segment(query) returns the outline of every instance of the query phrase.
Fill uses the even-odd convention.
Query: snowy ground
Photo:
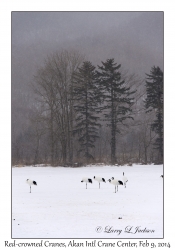
[[[163,180],[160,176],[163,172],[163,166],[149,165],[133,165],[132,167],[128,166],[116,167],[118,166],[92,166],[77,168],[49,167],[16,167],[12,168],[12,238],[111,238],[163,238]],[[101,189],[99,189],[97,181],[93,181],[93,184],[89,184],[86,190],[85,183],[81,183],[82,177],[86,177],[93,178],[94,175],[103,177],[107,180],[113,176],[122,179],[123,170],[128,179],[127,187],[119,186],[119,191],[114,194],[114,186],[109,183],[101,183]],[[37,181],[38,186],[32,186],[32,193],[29,193],[29,187],[25,182],[27,178]]]

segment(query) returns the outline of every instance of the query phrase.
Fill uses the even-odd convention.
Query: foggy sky
[[[44,59],[49,55],[55,51],[60,51],[63,49],[74,49],[85,55],[88,60],[95,64],[99,64],[109,58],[113,58],[125,68],[129,70],[133,73],[139,74],[143,76],[150,71],[152,66],[160,66],[163,70],[163,12],[12,12],[12,91],[19,85],[25,86],[29,84],[38,67],[42,66]]]
[[[82,37],[87,36],[92,37],[97,35],[103,32],[106,32],[113,28],[119,27],[120,23],[127,22],[132,19],[136,17],[141,15],[141,12],[78,12],[12,12],[12,20],[13,42],[19,44],[36,42],[38,40],[43,40],[50,43],[54,44],[63,42],[69,40],[75,40]]]

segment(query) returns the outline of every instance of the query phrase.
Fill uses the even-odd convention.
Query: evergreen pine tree
[[[74,133],[78,135],[78,141],[81,147],[80,151],[78,152],[82,152],[86,160],[86,163],[88,163],[90,159],[94,159],[90,149],[94,148],[95,141],[98,137],[98,128],[100,125],[98,122],[98,102],[99,100],[98,95],[98,91],[96,82],[96,78],[95,67],[90,63],[92,62],[85,61],[82,66],[74,75],[74,89],[73,93],[75,102],[74,108],[76,112],[76,123]]]
[[[119,124],[123,124],[124,120],[131,118],[133,119],[131,115],[130,116],[131,110],[131,104],[133,100],[130,95],[136,92],[134,91],[130,92],[130,88],[125,86],[125,82],[122,78],[119,70],[121,65],[114,62],[114,59],[109,59],[105,61],[107,62],[102,62],[102,66],[98,66],[99,70],[97,73],[99,80],[100,85],[100,89],[102,93],[103,101],[103,105],[102,109],[105,111],[104,116],[108,126],[110,126],[111,132],[111,163],[113,164],[117,161],[116,156],[116,134],[120,132]]]
[[[160,153],[162,159],[161,160],[162,162],[163,156],[163,74],[162,70],[158,67],[153,66],[151,69],[150,74],[146,74],[147,78],[146,83],[146,91],[147,97],[146,95],[145,105],[147,112],[154,110],[155,114],[156,114],[156,118],[152,124],[151,123],[151,128],[157,135],[157,137],[154,144],[156,149],[158,149]]]

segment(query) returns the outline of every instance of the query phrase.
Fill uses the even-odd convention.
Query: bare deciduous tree
[[[61,148],[61,154],[62,162],[66,163],[67,161],[71,163],[73,159],[73,144],[72,133],[74,124],[73,123],[74,110],[73,107],[73,86],[72,75],[77,69],[83,61],[84,57],[77,52],[62,51],[61,53],[56,53],[46,59],[44,67],[38,70],[37,74],[34,79],[35,84],[34,85],[35,93],[38,99],[42,113],[45,118],[45,127],[48,131],[50,135],[50,142],[51,164],[54,164],[55,160],[54,157],[56,148],[57,140],[60,142]]]

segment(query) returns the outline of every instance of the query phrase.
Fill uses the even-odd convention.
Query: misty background
[[[116,62],[122,65],[122,69],[127,71],[130,74],[135,74],[140,81],[142,92],[144,87],[145,74],[150,72],[151,67],[158,66],[163,70],[163,33],[164,35],[163,25],[164,19],[163,12],[12,12],[12,113],[12,160],[15,164],[20,163],[32,162],[32,155],[35,150],[35,141],[31,139],[28,132],[31,128],[31,119],[33,108],[36,104],[35,97],[31,85],[34,75],[36,75],[38,70],[43,66],[45,61],[50,55],[63,50],[71,51],[75,50],[85,56],[86,60],[90,61],[96,66],[107,59],[114,58]],[[151,144],[149,145],[150,153],[152,150]],[[27,161],[26,154],[30,155]],[[49,159],[49,156],[45,158]]]

